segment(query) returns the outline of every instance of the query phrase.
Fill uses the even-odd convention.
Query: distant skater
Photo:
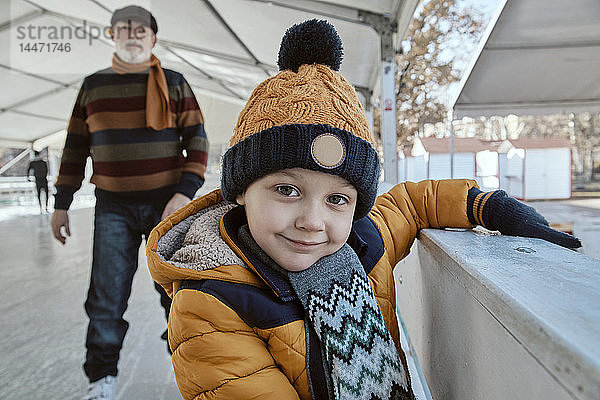
[[[41,156],[39,151],[34,151],[34,159],[29,164],[27,175],[29,181],[30,180],[31,170],[35,179],[37,195],[40,208],[40,214],[48,212],[48,180],[47,182],[48,167],[47,163]],[[42,209],[42,203],[41,194],[43,190],[45,192],[44,207]]]

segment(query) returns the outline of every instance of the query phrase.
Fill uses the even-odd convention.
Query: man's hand
[[[161,216],[161,220],[165,219],[168,216],[184,206],[192,200],[181,193],[175,193],[166,205]]]
[[[51,226],[54,237],[64,245],[66,241],[66,237],[63,234],[61,229],[64,227],[66,236],[71,236],[70,232],[69,219],[68,215],[67,210],[56,209],[51,218]]]

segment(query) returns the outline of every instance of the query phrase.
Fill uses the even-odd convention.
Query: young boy
[[[380,166],[364,113],[353,88],[338,72],[342,55],[341,42],[333,27],[324,21],[313,20],[291,27],[282,40],[278,63],[282,72],[258,85],[240,116],[223,163],[221,189],[195,200],[158,225],[148,239],[147,256],[152,276],[173,298],[169,322],[169,339],[178,386],[185,399],[413,399],[405,357],[401,348],[395,309],[394,266],[407,254],[420,228],[469,227],[479,224],[510,234],[540,237],[574,248],[580,245],[576,238],[551,230],[539,213],[500,192],[482,193],[472,180],[451,180],[401,184],[375,199]]]

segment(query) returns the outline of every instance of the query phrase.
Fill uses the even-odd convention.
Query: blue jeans
[[[147,238],[150,232],[160,219],[166,200],[145,203],[101,198],[97,198],[95,212],[92,272],[85,308],[89,319],[86,343],[87,352],[84,370],[90,381],[93,382],[107,375],[117,375],[117,367],[120,351],[129,323],[123,319],[130,295],[133,278],[138,266],[138,253],[143,237]],[[156,290],[160,293],[162,306],[168,319],[171,300],[160,286],[155,283]]]

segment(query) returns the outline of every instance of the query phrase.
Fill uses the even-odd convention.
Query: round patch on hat
[[[314,139],[311,145],[311,154],[314,161],[320,166],[327,169],[332,169],[342,164],[345,159],[345,147],[342,141],[335,135],[331,133],[323,133]]]

